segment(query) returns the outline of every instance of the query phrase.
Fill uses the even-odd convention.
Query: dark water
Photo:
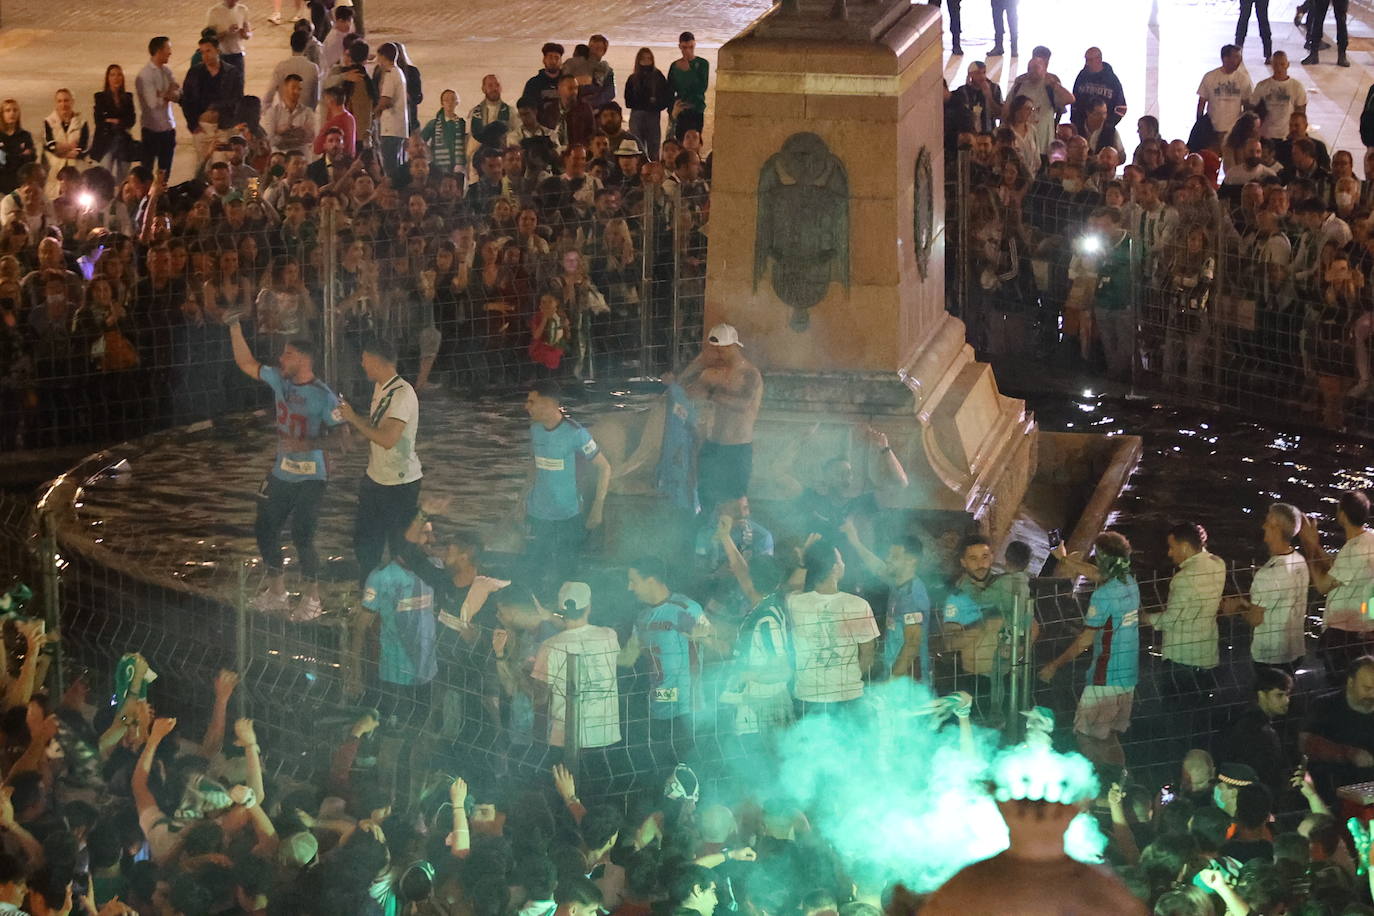
[[[238,570],[245,561],[257,566],[253,527],[256,491],[271,467],[276,435],[266,416],[235,417],[218,429],[174,434],[131,461],[129,467],[86,483],[76,513],[81,532],[127,563],[176,580],[185,586],[231,598],[237,588]],[[523,409],[523,396],[472,400],[442,392],[422,400],[418,448],[424,467],[426,496],[451,498],[448,517],[465,529],[481,534],[490,550],[513,552],[518,549],[517,506],[528,463],[528,420]],[[355,573],[351,547],[357,484],[367,463],[366,441],[354,435],[352,449],[334,464],[316,540],[326,579],[335,581],[325,594],[326,608],[335,609],[356,597],[346,593]],[[607,412],[644,409],[653,395],[625,388],[592,391],[584,403],[569,404],[569,413],[587,426]]]
[[[1163,539],[1170,524],[1187,519],[1201,523],[1210,533],[1210,548],[1237,567],[1263,560],[1259,528],[1267,504],[1281,499],[1317,516],[1328,536],[1334,536],[1333,504],[1340,490],[1374,484],[1374,458],[1367,445],[1332,433],[1205,410],[1081,391],[1076,397],[1063,393],[1022,393],[1044,429],[1141,435],[1146,450],[1112,521],[1138,550],[1141,578],[1170,572]],[[84,533],[127,561],[175,578],[188,587],[229,595],[236,586],[239,566],[257,556],[252,534],[254,495],[270,465],[275,435],[266,417],[238,417],[219,429],[173,435],[133,460],[129,471],[101,477],[86,484],[76,518]],[[489,549],[508,552],[519,549],[515,513],[527,463],[527,422],[518,396],[469,399],[443,393],[422,401],[420,445],[427,494],[452,497],[451,519],[483,536]],[[351,549],[356,484],[366,463],[366,450],[356,436],[354,448],[337,462],[323,510],[317,542],[328,578],[347,584],[353,576]],[[569,413],[587,425],[608,412],[646,409],[656,386],[593,389]]]
[[[1077,398],[1063,394],[1024,394],[1043,428],[1062,431],[1136,434],[1143,437],[1144,453],[1138,469],[1117,504],[1113,524],[1133,541],[1142,577],[1170,572],[1164,544],[1167,528],[1180,521],[1195,521],[1208,529],[1210,549],[1236,566],[1263,562],[1266,555],[1259,528],[1270,502],[1287,501],[1315,517],[1329,545],[1338,535],[1334,520],[1335,501],[1341,491],[1374,485],[1374,457],[1367,443],[1329,432],[1283,423],[1283,417],[1264,423],[1232,413],[1166,405],[1158,400],[1135,400],[1117,396],[1082,396],[1091,389],[1085,387]]]

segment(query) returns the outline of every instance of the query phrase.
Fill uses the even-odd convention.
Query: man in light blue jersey
[[[1134,694],[1139,672],[1139,588],[1130,570],[1130,542],[1118,532],[1104,532],[1094,541],[1094,557],[1091,563],[1069,554],[1061,543],[1055,553],[1069,568],[1071,575],[1081,575],[1096,584],[1084,620],[1085,628],[1063,653],[1040,670],[1040,679],[1048,684],[1060,669],[1092,645],[1093,652],[1086,683],[1078,705],[1074,727],[1080,751],[1092,761],[1124,767],[1125,759],[1119,736],[1129,728]]]
[[[328,465],[324,447],[330,431],[344,426],[338,395],[314,375],[315,346],[308,340],[292,340],[285,345],[277,368],[259,364],[248,345],[237,318],[229,323],[234,360],[243,373],[268,385],[275,393],[275,420],[278,438],[275,464],[259,489],[255,533],[267,576],[267,586],[253,601],[253,607],[266,612],[286,611],[289,601],[285,586],[280,533],[288,517],[303,577],[302,595],[290,616],[296,622],[310,621],[323,613],[318,588],[318,559],[313,543],[320,505],[328,478]]]
[[[378,671],[382,695],[379,706],[385,719],[394,719],[395,726],[418,728],[423,726],[429,715],[431,684],[437,673],[437,623],[433,589],[405,565],[404,558],[394,557],[391,562],[374,571],[368,576],[363,595],[363,608],[380,617],[380,656]]]
[[[659,758],[671,749],[679,762],[691,750],[693,733],[692,715],[697,711],[694,697],[699,687],[701,663],[697,642],[710,632],[710,622],[699,603],[668,588],[666,565],[660,557],[646,556],[635,560],[628,569],[628,589],[644,607],[636,617],[631,637],[619,653],[618,663],[622,668],[635,666],[643,654],[648,656],[647,697],[651,750],[655,755],[654,766],[660,766],[671,761]]]
[[[925,549],[918,537],[908,535],[895,538],[888,547],[886,559],[879,557],[861,542],[853,518],[846,520],[839,529],[855,552],[872,573],[883,578],[889,589],[883,637],[884,667],[890,678],[909,677],[930,686],[932,677],[929,647],[930,642],[931,602],[924,584],[917,575]]]
[[[533,581],[556,586],[573,579],[586,531],[600,527],[611,476],[611,466],[586,428],[563,414],[560,389],[556,381],[542,380],[529,389],[525,406],[530,419],[532,461],[524,509],[531,537],[524,561]],[[578,462],[591,462],[597,473],[595,495],[584,516],[577,478]]]

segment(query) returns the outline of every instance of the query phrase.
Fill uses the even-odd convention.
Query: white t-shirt
[[[829,595],[812,592],[790,595],[787,600],[787,613],[792,629],[795,664],[794,697],[809,702],[840,702],[859,698],[863,693],[862,673],[859,664],[858,645],[878,639],[879,631],[869,603],[855,595],[841,592]]]
[[[1307,565],[1300,553],[1293,551],[1288,554],[1273,556],[1256,572],[1251,587],[1250,602],[1265,609],[1264,620],[1254,631],[1251,653],[1254,662],[1276,665],[1290,663],[1304,654],[1304,625],[1309,577]]]
[[[378,88],[378,97],[390,97],[394,105],[381,112],[379,118],[382,137],[403,137],[409,136],[408,111],[405,77],[399,67],[393,67],[382,75]]]
[[[564,747],[567,704],[567,661],[570,654],[578,657],[576,690],[579,744],[581,748],[605,747],[620,740],[619,703],[617,681],[617,657],[620,647],[615,631],[608,628],[585,625],[557,633],[543,642],[537,652],[532,673],[533,678],[548,685],[550,690],[548,714],[549,729],[548,742],[551,747]]]
[[[1251,95],[1253,88],[1249,75],[1243,66],[1228,75],[1219,67],[1204,75],[1198,89],[1198,94],[1207,104],[1207,111],[1214,129],[1221,133],[1229,132],[1242,113],[1243,105]]]
[[[208,12],[206,24],[215,28],[219,36],[220,43],[219,48],[221,54],[238,54],[244,52],[244,42],[241,36],[228,30],[234,27],[243,28],[248,25],[248,9],[241,1],[231,9],[220,2],[211,7]]]
[[[1261,125],[1261,137],[1281,140],[1288,135],[1290,116],[1296,108],[1304,108],[1307,103],[1307,94],[1304,86],[1291,76],[1283,80],[1278,80],[1271,76],[1259,82],[1250,93],[1249,104],[1254,107],[1264,102],[1265,112]]]
[[[397,418],[405,423],[400,439],[390,450],[371,442],[366,475],[375,482],[384,485],[399,485],[419,480],[422,475],[421,465],[415,450],[419,413],[418,399],[412,385],[399,376],[395,376],[386,383],[375,385],[369,415],[373,426],[380,426],[385,418]]]
[[[1345,543],[1338,553],[1329,573],[1330,577],[1339,583],[1328,593],[1323,620],[1327,627],[1356,632],[1374,631],[1374,621],[1361,612],[1362,605],[1369,600],[1374,589],[1374,531],[1366,529]]]

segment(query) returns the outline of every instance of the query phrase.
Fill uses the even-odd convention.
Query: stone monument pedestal
[[[801,435],[817,427],[806,443],[813,457],[856,453],[856,428],[868,423],[885,432],[908,472],[912,485],[894,498],[911,508],[964,510],[976,516],[994,538],[1007,533],[1034,472],[1036,427],[1021,401],[1000,394],[990,366],[975,361],[961,322],[945,310],[942,50],[939,8],[885,0],[789,0],[771,10],[721,49],[717,75],[705,325],[727,322],[737,327],[747,355],[764,373],[766,394],[757,430],[751,495],[764,500],[787,499],[797,484],[783,461]],[[648,493],[658,439],[651,417],[648,430],[596,430],[617,466],[614,493]]]

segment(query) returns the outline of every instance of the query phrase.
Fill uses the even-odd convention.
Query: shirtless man
[[[736,329],[727,323],[711,328],[703,352],[680,374],[679,381],[692,399],[699,404],[707,434],[698,456],[698,497],[701,508],[711,513],[720,502],[738,499],[746,495],[752,467],[752,442],[763,393],[763,379],[757,368],[745,358]]]

